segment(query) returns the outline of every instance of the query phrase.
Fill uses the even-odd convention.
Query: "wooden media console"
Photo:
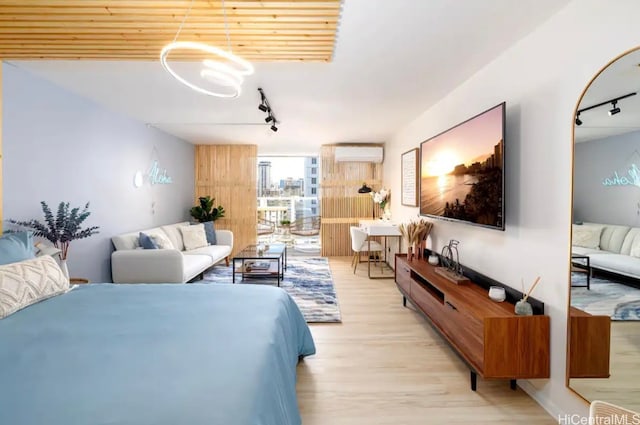
[[[466,284],[456,285],[435,272],[435,267],[422,260],[408,261],[406,255],[398,254],[395,258],[395,281],[403,297],[403,305],[408,300],[429,320],[432,325],[450,344],[470,367],[471,389],[476,390],[477,374],[486,379],[509,379],[514,390],[517,379],[550,378],[550,318],[546,315],[519,316],[514,313],[513,295],[503,302],[495,302],[488,297],[488,287],[485,281],[481,283],[470,276],[471,280]],[[542,303],[538,302],[534,311],[543,309]],[[510,293],[522,294],[509,288]]]

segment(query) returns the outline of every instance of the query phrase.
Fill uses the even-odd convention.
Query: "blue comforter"
[[[295,303],[283,290],[274,287],[246,285],[131,285],[91,284],[31,306],[0,321],[0,425],[281,425],[301,423],[296,396],[296,366],[299,356],[315,354],[314,343],[308,327]]]

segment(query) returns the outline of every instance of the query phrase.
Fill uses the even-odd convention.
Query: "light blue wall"
[[[71,276],[90,278],[93,282],[110,281],[110,256],[112,249],[110,238],[117,234],[189,219],[188,211],[194,199],[194,146],[99,105],[5,62],[3,68],[3,148],[4,152],[3,203],[5,219],[43,219],[39,201],[45,200],[53,210],[61,200],[70,202],[72,206],[80,206],[89,201],[91,214],[85,224],[100,226],[100,233],[87,239],[72,242],[68,262]],[[155,159],[173,180],[172,184],[151,186],[146,180],[141,188],[134,188],[133,181],[135,171],[140,170],[146,173]]]
[[[574,188],[574,210],[573,215],[574,221],[579,221],[625,225],[636,227],[640,226],[640,187],[635,185],[602,185],[605,179],[621,181],[623,177],[630,179],[628,171],[634,164],[640,167],[640,131],[620,135],[592,141],[577,143],[575,147]],[[619,179],[615,178],[616,171]]]

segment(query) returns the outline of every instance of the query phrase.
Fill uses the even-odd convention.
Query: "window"
[[[311,160],[311,164],[313,165],[317,164],[317,158],[312,158]]]
[[[316,175],[317,173],[317,169],[318,168],[315,167],[311,168],[311,173],[312,175]]]
[[[313,177],[312,179],[311,177],[311,184],[317,184],[317,178]]]
[[[311,194],[313,194],[313,195],[317,194],[316,189],[314,186],[312,189],[311,187]]]

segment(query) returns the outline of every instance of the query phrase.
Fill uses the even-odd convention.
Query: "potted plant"
[[[191,216],[196,220],[201,223],[213,221],[224,217],[225,213],[224,208],[220,205],[214,208],[215,199],[208,196],[205,197],[199,197],[199,205],[192,207],[190,211]]]
[[[60,202],[55,218],[46,201],[41,201],[41,205],[44,216],[44,223],[34,219],[25,221],[9,219],[9,223],[32,230],[34,235],[38,237],[42,237],[50,241],[60,252],[61,267],[68,278],[68,271],[66,263],[68,256],[68,252],[71,241],[88,237],[98,233],[99,226],[94,226],[81,228],[82,223],[92,214],[88,211],[89,203],[87,203],[81,211],[80,207],[70,208],[69,202]]]

